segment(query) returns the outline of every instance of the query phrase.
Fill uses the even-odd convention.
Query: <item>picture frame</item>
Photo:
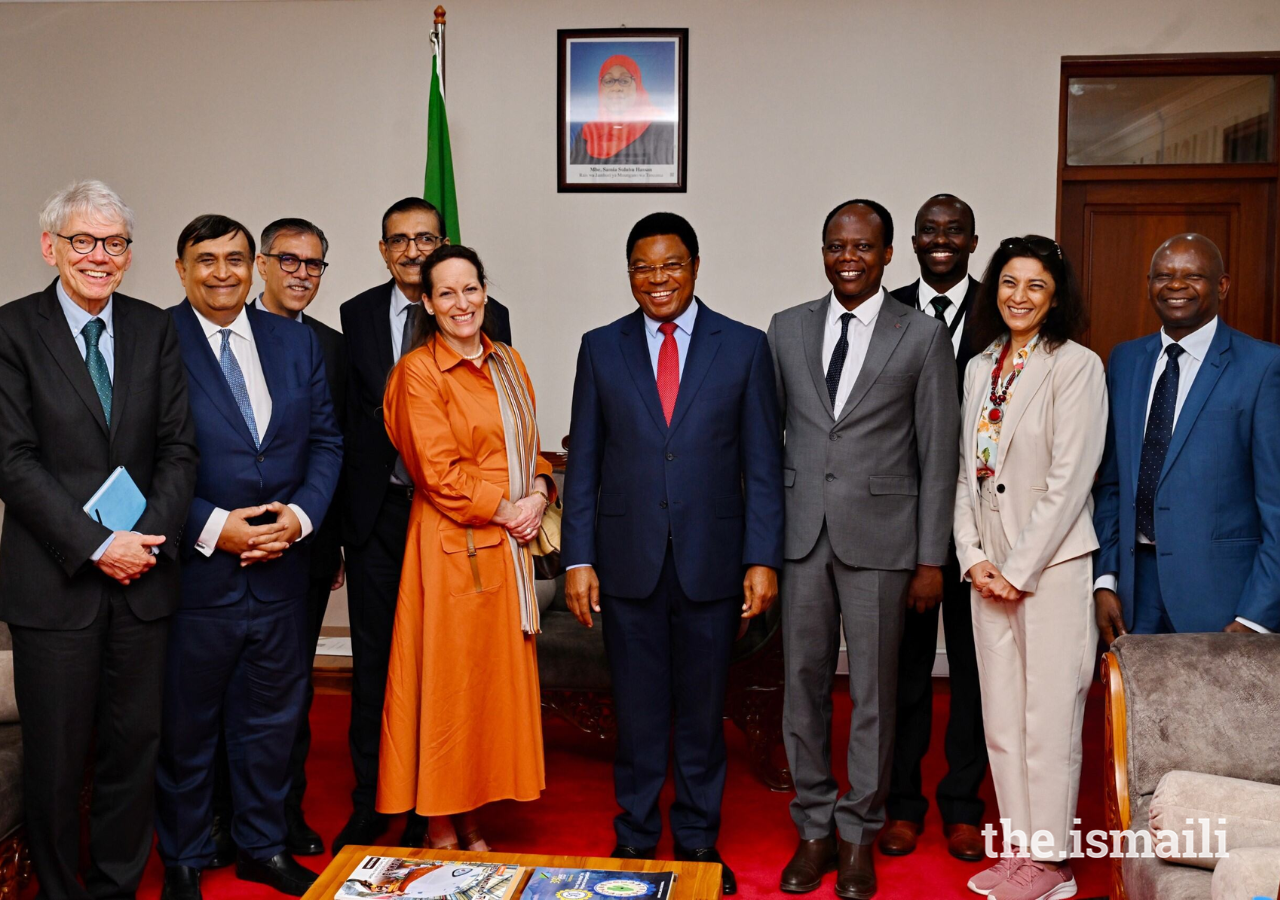
[[[557,118],[558,192],[686,192],[688,29],[558,29]]]

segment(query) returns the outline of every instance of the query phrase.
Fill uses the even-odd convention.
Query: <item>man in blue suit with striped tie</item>
[[[182,603],[171,624],[157,784],[157,835],[166,872],[162,900],[200,900],[199,873],[213,857],[212,816],[213,762],[220,724],[225,734],[234,807],[230,832],[239,851],[236,875],[300,897],[317,877],[286,852],[285,798],[290,785],[288,765],[314,649],[307,623],[310,535],[324,517],[337,486],[342,446],[326,380],[321,345],[309,327],[244,305],[252,283],[253,238],[244,226],[224,216],[204,215],[192,221],[179,236],[177,268],[188,299],[171,310],[187,374],[201,462],[182,544]]]
[[[1280,348],[1227,327],[1217,316],[1231,285],[1218,247],[1200,234],[1183,234],[1170,238],[1154,253],[1148,278],[1149,298],[1163,325],[1161,332],[1116,346],[1108,366],[1110,413],[1101,475],[1095,490],[1095,528],[1101,545],[1095,556],[1095,593],[1100,631],[1108,644],[1123,633],[1227,632],[1272,632],[1280,627]]]

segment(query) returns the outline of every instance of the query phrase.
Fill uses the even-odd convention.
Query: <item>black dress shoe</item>
[[[644,847],[644,848],[618,844],[613,849],[609,855],[612,858],[625,859],[645,859],[650,860],[655,859],[656,847]]]
[[[287,851],[283,851],[267,860],[255,860],[242,852],[238,855],[236,863],[236,875],[238,879],[266,884],[279,892],[294,896],[302,896],[318,878],[318,874],[298,864]]]
[[[334,840],[332,848],[334,856],[347,844],[361,845],[375,845],[385,832],[389,823],[389,816],[377,813],[370,808],[356,808],[346,824]]]
[[[230,833],[229,820],[216,813],[212,818],[210,829],[215,848],[213,856],[204,868],[211,869],[223,868],[231,865],[236,861],[237,848]]]
[[[285,813],[287,829],[285,844],[286,848],[292,855],[307,856],[321,855],[324,851],[324,845],[320,835],[306,823],[301,807],[286,806]]]
[[[686,848],[678,843],[674,845],[674,855],[676,860],[706,863],[715,863],[720,865],[722,870],[722,887],[724,895],[736,894],[737,890],[736,877],[715,848]]]
[[[835,869],[837,861],[837,844],[835,836],[830,836],[812,840],[801,839],[791,859],[783,871],[780,880],[780,889],[785,892],[803,893],[815,890],[820,886],[823,875]]]
[[[161,900],[202,900],[200,885],[201,869],[184,866],[170,866],[165,868],[164,879],[161,895]]]
[[[411,811],[407,815],[405,827],[400,840],[399,846],[410,848],[423,848],[427,847],[428,827],[428,818]]]

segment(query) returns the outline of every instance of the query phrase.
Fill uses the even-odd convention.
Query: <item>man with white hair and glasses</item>
[[[116,292],[130,263],[134,215],[113,190],[98,181],[79,181],[51,197],[40,218],[42,256],[59,274],[44,290],[0,306],[0,498],[6,509],[0,541],[0,617],[12,631],[15,689],[23,738],[25,825],[42,897],[53,900],[134,896],[152,844],[154,782],[168,622],[179,601],[178,544],[195,483],[197,452],[183,365],[173,320],[162,309]],[[132,525],[88,515],[86,504],[119,467],[146,500],[140,517]],[[89,750],[95,731],[88,868],[79,882],[79,802]]]

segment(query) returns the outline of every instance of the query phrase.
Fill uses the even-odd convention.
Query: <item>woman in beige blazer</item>
[[[972,583],[972,610],[988,752],[1002,820],[1007,820],[1004,857],[968,882],[973,891],[1002,900],[1061,900],[1075,895],[1076,883],[1066,860],[1078,795],[1082,718],[1098,636],[1093,611],[1091,555],[1098,545],[1092,523],[1090,493],[1103,450],[1107,412],[1105,376],[1099,356],[1075,342],[1086,322],[1078,285],[1058,245],[1048,238],[1030,236],[1003,241],[986,271],[975,305],[974,336],[986,349],[972,359],[966,371],[954,537],[961,570]]]

